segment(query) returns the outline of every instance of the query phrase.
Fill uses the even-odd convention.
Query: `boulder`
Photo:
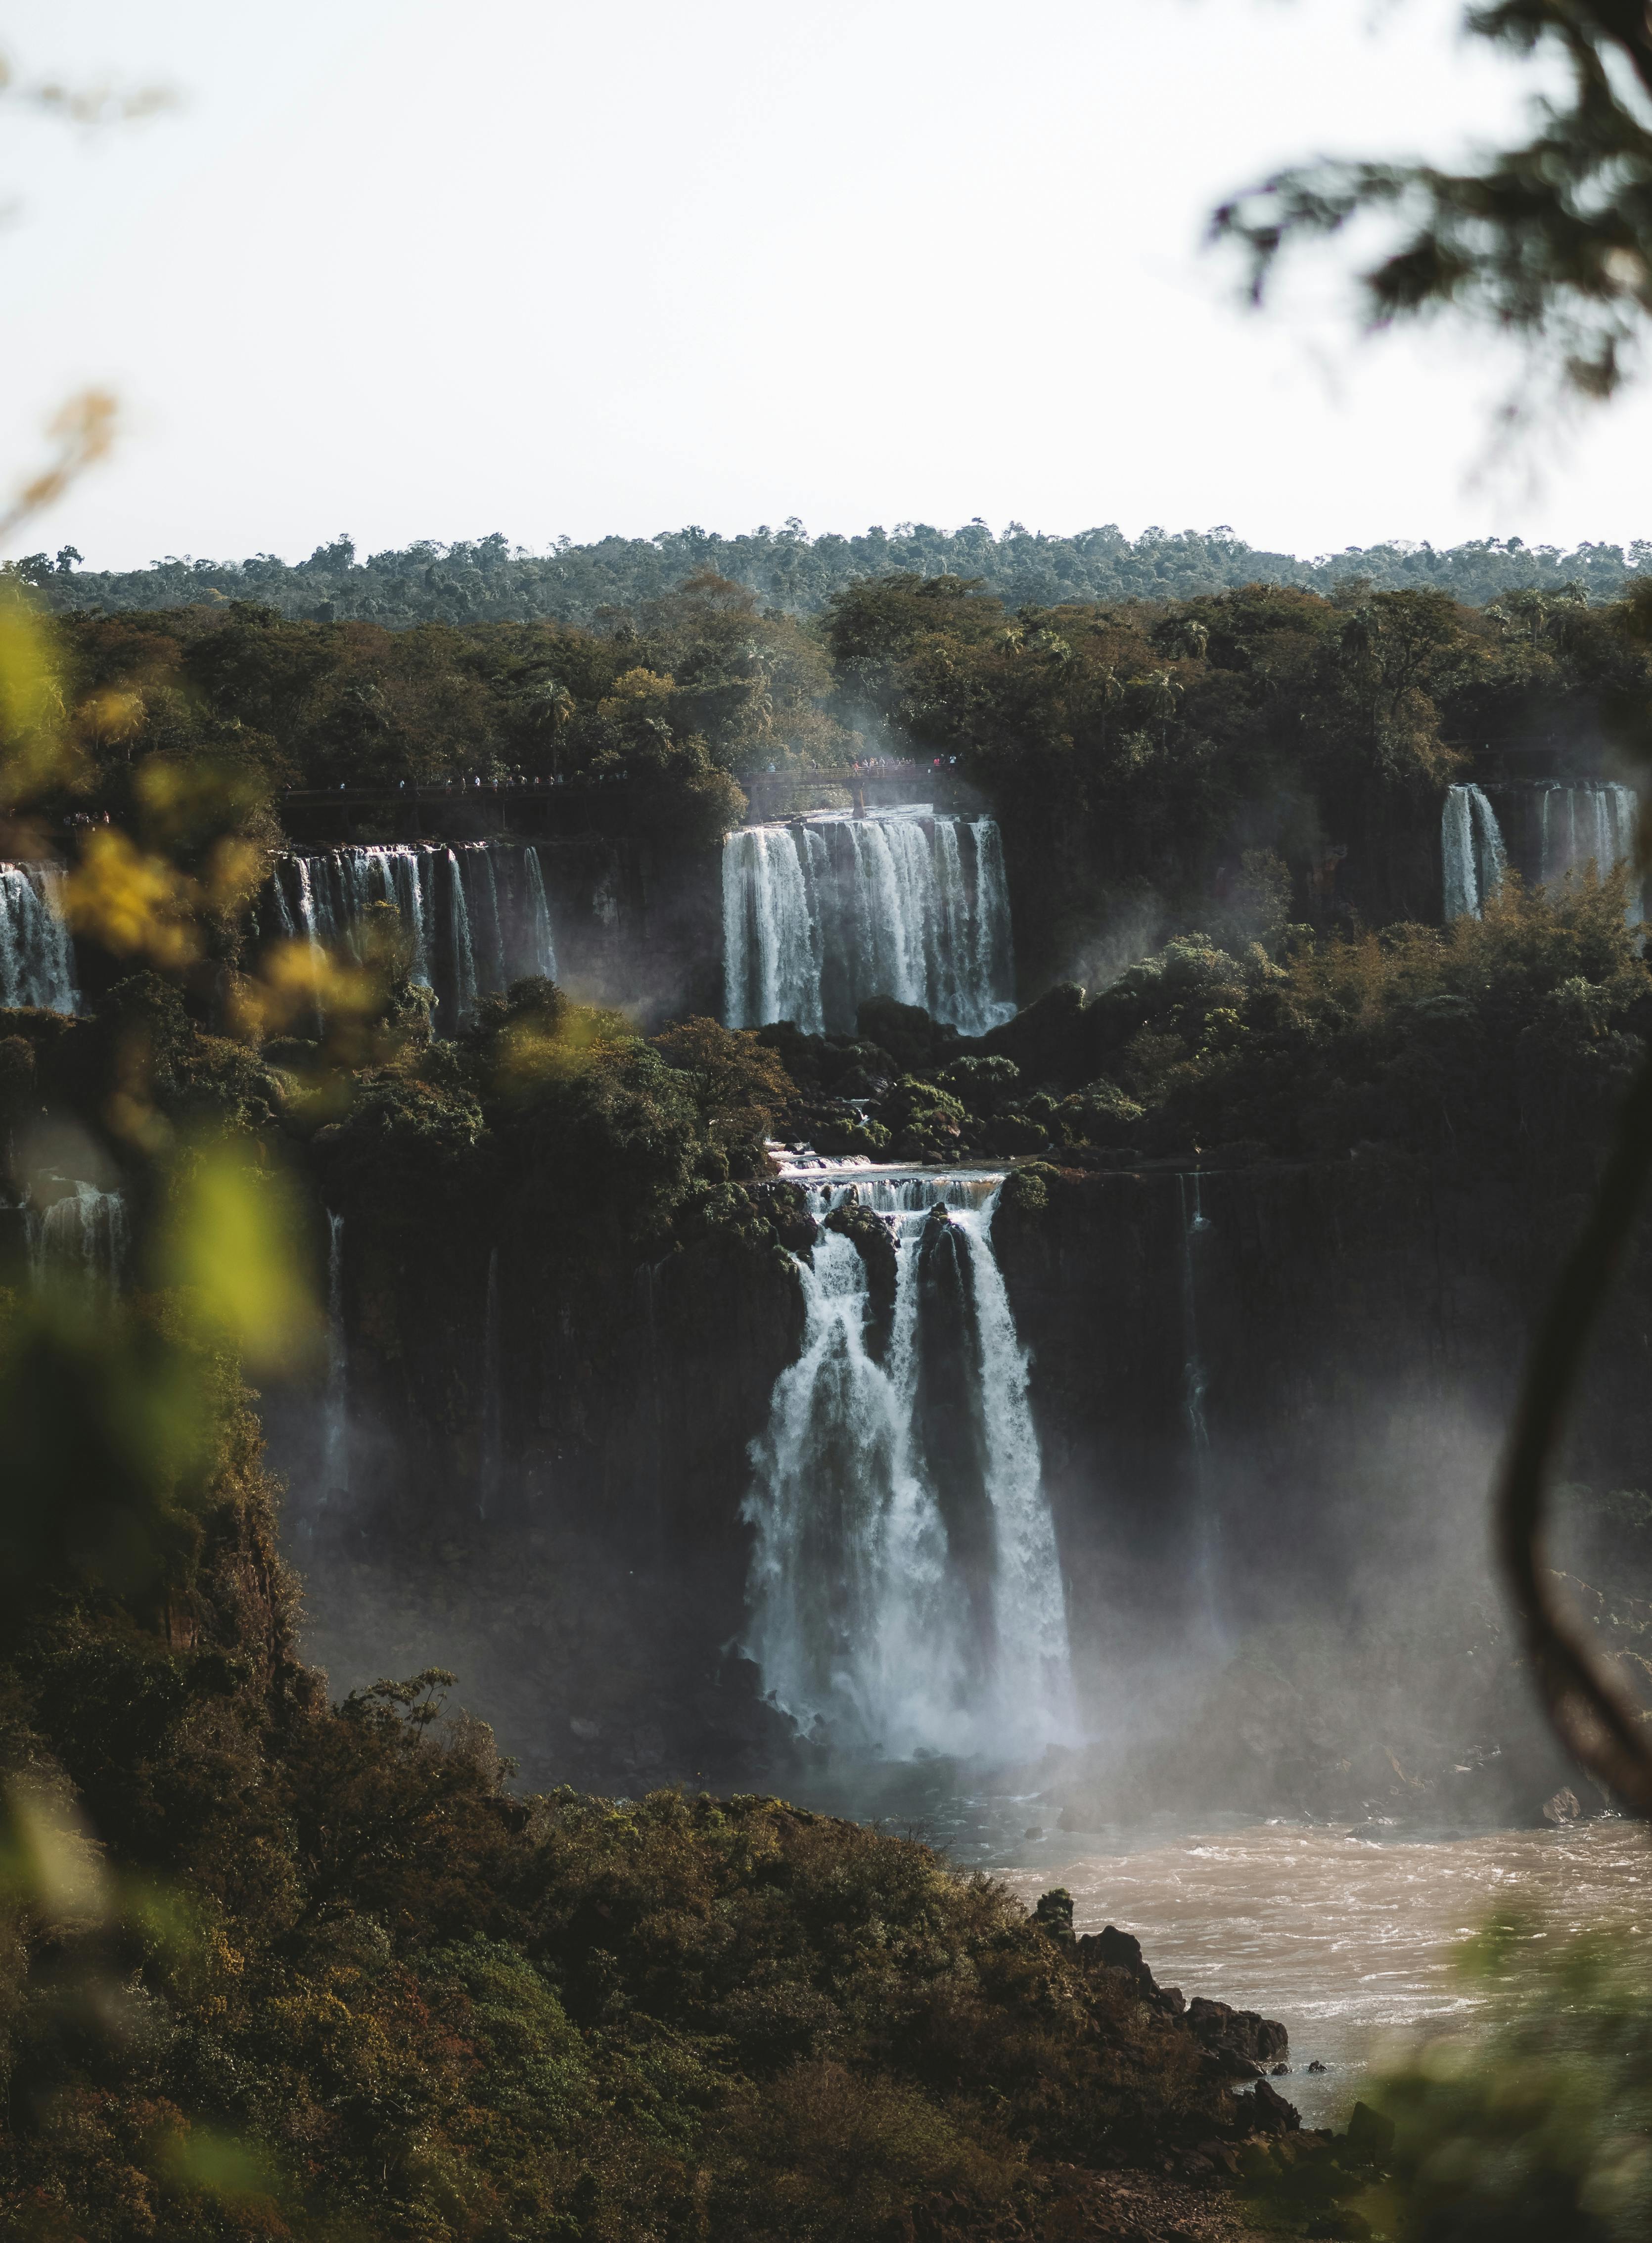
[[[1238,2098],[1238,2113],[1258,2133],[1279,2135],[1300,2130],[1299,2112],[1271,2086],[1266,2078],[1259,2078],[1249,2095]]]
[[[1197,1997],[1187,2005],[1186,2022],[1194,2037],[1212,2051],[1237,2056],[1258,2067],[1287,2058],[1289,2052],[1288,2031],[1282,2023],[1265,2019],[1257,2012],[1236,2010],[1224,2003]]]

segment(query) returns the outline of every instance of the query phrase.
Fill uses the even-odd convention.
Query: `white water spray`
[[[1447,921],[1462,916],[1481,917],[1485,900],[1500,890],[1507,867],[1507,855],[1501,831],[1489,799],[1477,785],[1461,785],[1448,788],[1442,812],[1443,913]]]
[[[788,1018],[807,1033],[853,1033],[860,1004],[877,995],[921,1007],[964,1034],[977,1034],[1014,1015],[1014,962],[1001,837],[995,821],[911,813],[861,818],[834,815],[736,830],[725,840],[723,861],[725,1024],[738,1028]]]
[[[1078,1735],[1059,1558],[1027,1392],[1028,1368],[989,1238],[1001,1178],[920,1177],[863,1180],[858,1192],[894,1229],[899,1255],[892,1325],[880,1361],[868,1347],[866,1266],[850,1237],[825,1229],[799,1274],[806,1314],[802,1354],[776,1381],[767,1430],[752,1446],[753,1484],[743,1513],[755,1529],[746,1645],[771,1698],[804,1729],[846,1748],[897,1760],[936,1754],[1011,1759]],[[818,1216],[846,1195],[841,1185],[809,1195]],[[936,1392],[966,1397],[947,1412]]]
[[[61,1012],[75,1012],[78,1006],[71,942],[63,909],[63,874],[56,866],[41,864],[0,864],[0,1006],[39,1007]]]
[[[344,1299],[344,1216],[329,1209],[327,1382],[324,1404],[321,1504],[324,1508],[348,1494],[349,1482],[348,1362]]]

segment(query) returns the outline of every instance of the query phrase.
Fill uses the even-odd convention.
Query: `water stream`
[[[412,980],[435,988],[443,1024],[448,1030],[474,1014],[480,997],[505,988],[514,980],[531,975],[556,976],[556,954],[543,866],[536,846],[481,843],[361,846],[278,857],[273,867],[266,923],[290,940],[304,940],[315,951],[359,958],[365,916],[373,904],[389,904],[408,936]]]
[[[890,1229],[897,1248],[893,1300],[880,1314],[862,1255],[851,1237],[826,1229],[799,1270],[806,1317],[801,1354],[776,1383],[767,1429],[752,1445],[753,1482],[743,1513],[754,1529],[746,1643],[770,1696],[804,1731],[852,1752],[898,1761],[938,1755],[1013,1758],[1077,1734],[1062,1574],[1027,1392],[1028,1367],[991,1246],[991,1222],[1001,1177],[927,1175],[826,1184],[809,1195],[818,1217],[854,1196]]]
[[[1442,812],[1443,915],[1447,921],[1462,916],[1481,917],[1485,900],[1500,888],[1507,868],[1507,853],[1500,825],[1489,799],[1479,785],[1463,785],[1448,788]]]
[[[63,911],[63,874],[52,865],[0,863],[0,1005],[6,1007],[39,1007],[62,1012],[75,1012],[78,1007],[71,945]]]
[[[968,1035],[981,1034],[1014,1014],[1014,965],[1007,883],[999,829],[993,818],[937,817],[914,805],[903,812],[855,818],[827,812],[787,824],[739,828],[726,838],[723,857],[725,1025],[740,1028],[788,1019],[807,1033],[853,1034],[860,1004],[877,995],[921,1007]]]

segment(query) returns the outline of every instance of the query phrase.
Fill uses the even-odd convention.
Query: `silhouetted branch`
[[[1551,1472],[1595,1328],[1622,1266],[1652,1168],[1652,1056],[1649,1056],[1623,1104],[1612,1147],[1584,1229],[1561,1272],[1527,1360],[1498,1492],[1498,1530],[1501,1553],[1551,1720],[1563,1741],[1585,1767],[1636,1813],[1652,1817],[1652,1753],[1640,1707],[1604,1664],[1560,1594],[1541,1555],[1544,1514]]]

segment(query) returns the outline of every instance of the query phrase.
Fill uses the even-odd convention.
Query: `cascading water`
[[[1028,1370],[990,1243],[991,1221],[1001,1179],[928,1175],[827,1186],[809,1195],[818,1217],[856,1193],[893,1229],[898,1258],[892,1317],[881,1349],[867,1326],[872,1301],[866,1263],[851,1237],[825,1227],[799,1272],[806,1317],[802,1353],[776,1382],[767,1430],[752,1445],[753,1483],[743,1514],[754,1529],[746,1643],[771,1699],[804,1729],[846,1748],[898,1760],[935,1755],[1011,1759],[1077,1736],[1062,1580],[1027,1391]]]
[[[862,818],[826,813],[789,824],[739,828],[725,839],[723,860],[725,1025],[738,1028],[790,1019],[806,1032],[852,1034],[860,1003],[879,995],[920,1006],[968,1034],[978,1034],[1014,1015],[1014,967],[1008,903],[999,828],[991,818],[958,818],[912,812]]]
[[[412,940],[412,979],[435,987],[441,1008],[450,1026],[473,1014],[479,998],[530,974],[556,978],[556,959],[543,864],[536,846],[424,844],[355,847],[277,858],[272,874],[274,923],[288,940],[305,940],[314,949],[360,957],[361,927],[371,904],[388,903]]]
[[[501,1371],[500,1297],[497,1244],[490,1248],[487,1269],[483,1317],[482,1447],[479,1474],[478,1515],[486,1519],[497,1507],[502,1459],[502,1404]]]
[[[1203,1208],[1203,1179],[1197,1172],[1177,1177],[1183,1238],[1183,1411],[1191,1462],[1193,1487],[1193,1577],[1197,1602],[1206,1621],[1214,1627],[1218,1619],[1221,1571],[1218,1547],[1219,1528],[1214,1508],[1210,1467],[1210,1436],[1206,1406],[1209,1380],[1201,1338],[1198,1313],[1197,1262],[1201,1243],[1211,1227]]]
[[[62,907],[63,875],[56,866],[40,864],[0,864],[0,1006],[38,1007],[65,1013],[77,1011],[78,1005],[71,941]]]
[[[113,1299],[124,1281],[128,1243],[128,1224],[125,1200],[118,1191],[102,1191],[87,1181],[71,1181],[42,1207],[30,1209],[28,1226],[32,1280],[38,1286],[65,1283],[92,1297]],[[42,1181],[53,1189],[64,1180],[51,1177]]]
[[[344,1296],[344,1216],[329,1209],[327,1379],[324,1402],[321,1503],[325,1508],[347,1495],[349,1485],[348,1362]]]
[[[1507,853],[1500,829],[1490,800],[1477,785],[1457,785],[1448,788],[1442,812],[1443,915],[1447,921],[1464,916],[1480,917],[1486,899],[1499,891],[1507,868]]]
[[[1536,879],[1544,886],[1559,881],[1592,863],[1602,879],[1622,864],[1635,862],[1640,803],[1634,788],[1616,782],[1540,782],[1537,821]],[[1638,886],[1633,883],[1626,913],[1632,924],[1642,918],[1642,899]]]

